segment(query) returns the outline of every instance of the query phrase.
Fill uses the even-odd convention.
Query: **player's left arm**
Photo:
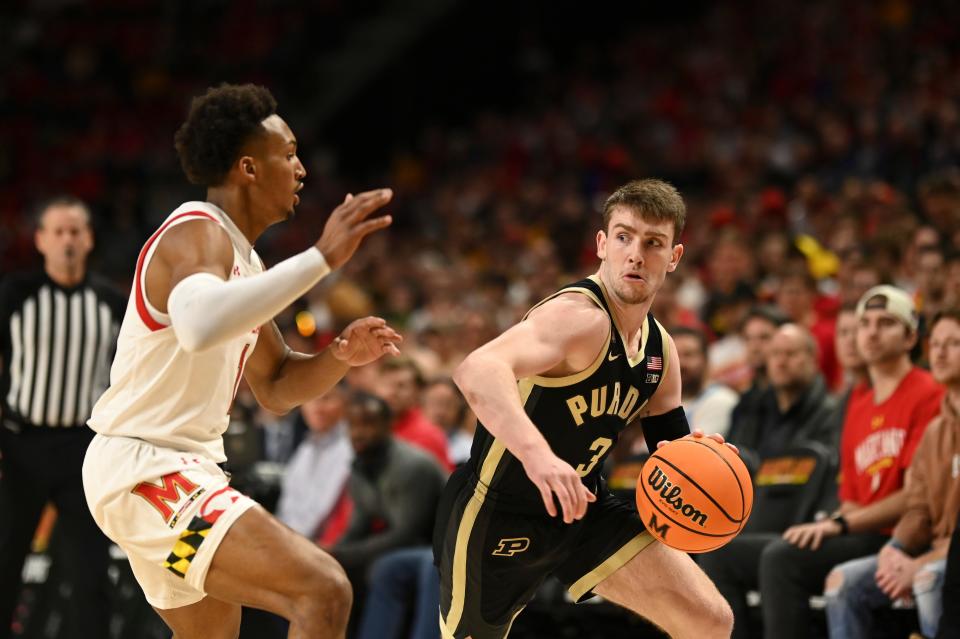
[[[681,404],[681,380],[679,359],[673,338],[667,334],[667,362],[664,378],[639,415],[639,419],[648,448],[652,452],[665,443],[692,434]],[[722,435],[715,433],[708,436],[720,443],[725,443]],[[704,436],[700,430],[694,430],[692,435],[696,437]],[[736,447],[728,443],[731,448],[736,451]]]
[[[322,395],[339,382],[352,366],[361,366],[372,362],[386,354],[399,355],[398,345],[403,338],[380,318],[368,317],[350,323],[333,343],[316,354],[306,354],[293,351],[285,343],[274,321],[262,325],[256,348],[245,366],[244,375],[258,402],[269,411],[282,414],[310,399]]]

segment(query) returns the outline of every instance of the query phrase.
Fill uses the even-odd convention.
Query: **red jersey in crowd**
[[[398,438],[427,451],[437,458],[442,468],[448,471],[453,469],[448,452],[447,438],[441,428],[426,418],[418,407],[414,407],[397,416],[393,424],[393,434]]]
[[[841,445],[841,474],[839,494],[841,501],[854,502],[862,506],[878,501],[902,488],[905,473],[927,426],[938,413],[945,389],[935,382],[929,372],[914,367],[901,381],[889,398],[878,404],[874,402],[874,389],[852,394],[844,422]]]

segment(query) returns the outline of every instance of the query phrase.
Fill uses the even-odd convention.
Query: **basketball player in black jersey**
[[[649,448],[690,433],[680,403],[680,370],[672,339],[648,310],[667,273],[674,271],[684,251],[679,239],[685,220],[685,206],[677,190],[660,180],[638,180],[621,187],[605,203],[602,229],[597,234],[597,253],[602,262],[598,273],[562,289],[533,308],[522,321],[470,355],[456,371],[455,379],[479,420],[469,462],[451,477],[440,505],[434,543],[441,579],[440,625],[443,639],[501,639],[547,575],[556,575],[577,602],[598,594],[652,621],[676,639],[730,637],[733,620],[730,608],[703,571],[685,554],[653,541],[633,507],[608,493],[599,471],[623,428],[639,421]]]

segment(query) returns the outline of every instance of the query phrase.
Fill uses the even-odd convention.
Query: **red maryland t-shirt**
[[[880,404],[875,404],[873,388],[851,396],[843,428],[841,446],[841,473],[839,495],[841,501],[849,501],[864,506],[879,500],[902,488],[905,472],[928,424],[938,414],[945,389],[935,382],[930,373],[915,366],[902,380],[890,397]]]

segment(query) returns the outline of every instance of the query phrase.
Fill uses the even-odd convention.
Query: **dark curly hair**
[[[193,98],[187,119],[174,136],[174,143],[184,172],[191,183],[203,186],[216,186],[222,183],[245,143],[261,131],[261,124],[264,119],[276,113],[277,103],[270,91],[264,87],[252,84],[237,85],[223,84],[218,87],[208,89],[205,95]]]

